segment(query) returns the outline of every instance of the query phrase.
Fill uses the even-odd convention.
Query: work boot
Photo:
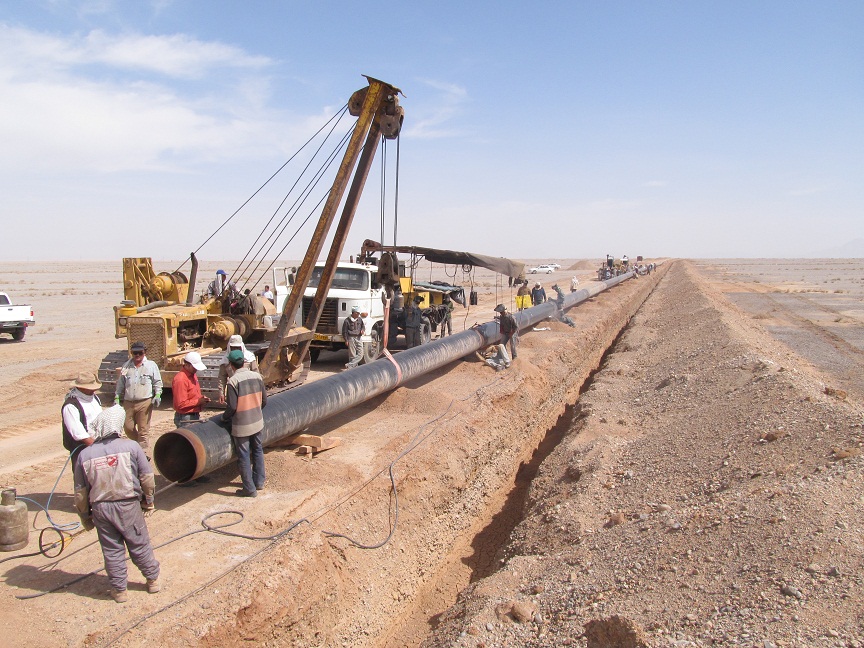
[[[153,594],[158,593],[161,589],[161,585],[157,579],[147,579],[146,585],[148,593]]]
[[[110,593],[112,598],[116,603],[120,604],[124,603],[128,601],[128,597],[127,590],[120,590],[112,589]]]

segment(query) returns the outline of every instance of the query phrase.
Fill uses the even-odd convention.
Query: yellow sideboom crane
[[[104,391],[113,393],[120,367],[129,358],[128,347],[137,340],[147,345],[147,356],[159,365],[166,388],[181,368],[183,356],[190,351],[198,351],[208,369],[198,374],[203,391],[216,404],[219,399],[218,372],[229,337],[235,334],[241,335],[247,348],[258,356],[260,370],[269,389],[277,391],[302,384],[309,369],[309,345],[318,322],[380,140],[398,138],[405,113],[398,100],[399,88],[367,76],[368,86],[353,93],[347,109],[357,121],[289,295],[279,317],[269,300],[238,296],[227,293],[192,303],[198,263],[195,254],[191,254],[192,270],[189,279],[180,272],[155,274],[149,258],[123,259],[124,299],[115,309],[115,335],[127,338],[127,349],[109,354],[102,362],[99,372]],[[296,326],[295,316],[344,197],[345,201],[312,306],[307,312],[302,326]]]

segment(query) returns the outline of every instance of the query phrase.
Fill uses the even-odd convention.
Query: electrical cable
[[[393,519],[389,533],[383,540],[377,543],[368,545],[360,542],[347,535],[336,532],[323,530],[322,532],[325,536],[333,538],[343,538],[355,546],[362,549],[377,549],[388,543],[395,532],[398,521],[398,492],[395,480],[394,467],[400,460],[420,446],[428,439],[436,434],[438,430],[434,430],[423,436],[423,431],[429,426],[446,416],[456,401],[464,402],[475,396],[485,389],[504,378],[498,376],[487,384],[480,387],[461,399],[453,398],[442,413],[423,424],[412,439],[406,446],[387,467],[383,468],[356,489],[322,512],[319,516],[315,517],[317,512],[307,515],[310,525],[331,511],[340,506],[369,485],[386,470],[389,476],[393,501]]]
[[[21,554],[0,559],[0,563],[21,558],[42,555],[50,559],[58,557],[62,554],[66,547],[72,540],[83,532],[80,522],[74,522],[63,524],[56,524],[50,516],[50,508],[51,500],[62,476],[78,448],[69,453],[54,484],[51,489],[45,506],[33,499],[25,496],[16,497],[17,500],[29,502],[38,508],[31,524],[33,529],[37,531],[36,522],[40,513],[44,513],[50,526],[39,528],[39,551],[26,554]],[[58,533],[59,539],[47,544],[44,538],[45,534],[49,529]],[[49,556],[49,552],[59,546],[59,551],[55,554]],[[71,532],[80,529],[75,533]]]
[[[75,522],[57,525],[51,518],[49,511],[51,500],[59,482],[77,449],[71,451],[67,457],[65,462],[50,492],[45,506],[44,507],[33,499],[26,497],[17,497],[17,499],[30,502],[39,508],[33,521],[33,527],[35,530],[35,525],[39,512],[44,512],[49,524],[55,529],[63,531],[68,531],[76,529],[81,526],[79,522]]]
[[[225,514],[234,514],[239,516],[238,520],[215,526],[210,525],[204,526],[202,521],[202,528],[193,530],[170,539],[160,544],[153,547],[154,550],[166,546],[186,537],[207,531],[216,532],[220,529],[238,524],[242,521],[244,517],[243,513],[235,510],[227,510],[213,513],[203,518],[207,520],[216,515]],[[20,600],[27,600],[41,597],[47,594],[52,593],[81,581],[105,570],[104,566],[100,568],[82,575],[72,580],[44,591],[33,594],[15,596]],[[132,559],[127,557],[127,562]]]
[[[149,619],[187,600],[196,594],[204,590],[249,561],[268,550],[276,543],[278,539],[307,520],[301,519],[273,536],[272,540],[266,545],[235,564],[229,567],[219,574],[181,597],[144,616],[125,628],[102,647],[107,648],[115,643],[123,636]],[[265,539],[263,538],[254,538],[240,534],[235,534],[210,528],[209,530],[225,535],[255,539]],[[211,517],[223,513],[237,513],[242,517],[242,513],[235,511],[223,511],[211,514],[202,519],[202,523]],[[198,529],[195,533],[202,531]]]
[[[223,535],[256,541],[267,540],[267,544],[206,582],[181,597],[142,617],[121,631],[106,644],[104,648],[113,645],[123,636],[149,619],[187,600],[196,594],[204,590],[244,564],[260,555],[272,547],[283,537],[303,523],[312,525],[316,521],[344,504],[368,486],[386,470],[388,471],[393,502],[393,515],[388,534],[381,542],[368,545],[360,542],[347,535],[323,529],[322,534],[331,538],[342,538],[360,549],[377,549],[387,544],[392,538],[398,524],[398,491],[395,480],[394,467],[400,460],[412,452],[436,434],[438,430],[433,430],[423,437],[423,431],[429,426],[446,416],[456,401],[464,402],[505,378],[497,376],[492,381],[478,388],[463,398],[451,400],[444,412],[423,424],[408,444],[390,463],[351,492],[332,503],[318,509],[311,514],[290,524],[276,533],[268,536],[254,536],[226,531],[226,528],[240,523],[244,518],[244,514],[236,510],[227,510],[210,513],[200,520],[202,527],[173,538],[154,547],[158,549],[179,540],[205,531]],[[20,600],[34,599],[59,590],[81,581],[104,570],[104,566],[46,591],[29,595],[15,596]],[[212,525],[207,522],[216,515],[236,515],[239,519],[219,525]]]

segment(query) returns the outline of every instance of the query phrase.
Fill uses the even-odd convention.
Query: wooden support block
[[[303,433],[299,433],[285,438],[276,443],[271,445],[271,447],[301,446],[295,450],[299,454],[312,454],[334,448],[340,445],[342,441],[341,437],[325,437]]]
[[[338,437],[325,437],[309,434],[299,433],[286,438],[278,445],[293,445],[310,446],[317,452],[333,448],[341,445],[342,438]]]

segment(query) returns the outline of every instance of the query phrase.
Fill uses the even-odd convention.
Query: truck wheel
[[[13,331],[12,334],[13,340],[20,341],[24,339],[26,331],[26,327],[22,327]]]
[[[372,329],[371,333],[372,341],[363,343],[363,356],[360,364],[367,364],[376,360],[380,355],[382,351],[381,346],[381,332],[379,326]]]
[[[428,318],[424,317],[422,320],[422,324],[420,330],[420,345],[427,344],[431,341],[431,323]]]
[[[309,349],[309,353],[310,361],[313,362],[317,362],[320,355],[320,349],[318,348],[311,348]]]

